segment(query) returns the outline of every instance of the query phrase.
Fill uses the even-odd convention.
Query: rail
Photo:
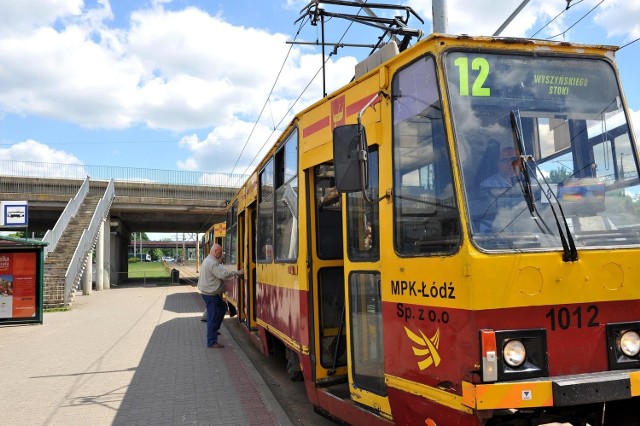
[[[84,182],[75,196],[66,206],[57,222],[52,229],[47,231],[44,236],[42,241],[48,243],[48,245],[44,247],[44,257],[46,258],[49,252],[54,250],[56,248],[60,238],[67,226],[69,222],[76,214],[79,208],[89,191],[89,177],[87,176]]]
[[[115,196],[115,187],[113,179],[109,181],[109,183],[102,198],[100,200],[93,215],[88,228],[84,230],[65,275],[65,305],[69,304],[71,291],[76,281],[80,271],[86,258],[86,253],[93,248],[98,233],[98,229],[107,214]]]
[[[0,176],[22,177],[29,178],[81,180],[88,176],[93,180],[97,180],[123,182],[153,184],[161,184],[195,186],[210,186],[239,188],[249,177],[243,174],[231,174],[214,172],[194,171],[182,171],[142,168],[92,165],[53,163],[4,160],[0,160]]]

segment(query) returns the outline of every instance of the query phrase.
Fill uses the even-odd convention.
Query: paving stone
[[[288,425],[292,424],[253,366],[237,346],[223,326],[221,340],[226,347],[220,351],[205,348],[205,324],[198,320],[204,309],[201,297],[192,286],[119,286],[76,297],[71,311],[44,313],[44,324],[7,327],[0,327],[0,365],[12,366],[3,370],[1,381],[3,406],[12,408],[3,413],[3,420],[14,426],[55,425],[75,426],[130,425]]]

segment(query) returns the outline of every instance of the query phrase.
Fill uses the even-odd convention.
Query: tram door
[[[309,227],[309,254],[312,265],[309,278],[312,309],[313,337],[312,349],[315,357],[315,377],[317,382],[331,382],[335,380],[344,380],[347,371],[345,311],[343,256],[342,215],[341,198],[335,187],[333,163],[324,163],[311,168],[308,175],[310,216]]]
[[[256,255],[255,242],[257,217],[255,203],[248,206],[239,219],[241,225],[240,232],[240,245],[246,247],[246,251],[243,254],[242,266],[245,270],[241,303],[242,307],[240,310],[241,314],[240,321],[252,330],[256,325]]]
[[[346,239],[348,260],[345,264],[345,276],[347,280],[347,310],[350,353],[349,380],[352,399],[390,416],[390,411],[384,378],[384,337],[382,317],[381,282],[379,268],[380,251],[379,234],[378,179],[378,146],[370,146],[369,151],[369,181],[367,194],[370,201],[366,200],[361,191],[348,194],[346,200],[347,235]]]
[[[237,242],[238,252],[238,267],[246,269],[247,261],[247,250],[245,250],[246,228],[246,212],[244,210],[238,214],[237,220],[238,226]],[[247,286],[250,281],[249,277],[240,276],[238,284],[239,290],[237,303],[238,317],[239,322],[245,322],[247,306],[246,300]]]

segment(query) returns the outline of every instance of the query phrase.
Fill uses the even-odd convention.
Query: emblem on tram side
[[[337,126],[344,125],[346,121],[345,106],[345,96],[343,95],[336,98],[331,102],[331,130]]]
[[[433,337],[429,338],[425,336],[423,332],[419,330],[420,335],[416,334],[405,326],[404,328],[407,335],[415,345],[412,347],[414,355],[420,358],[418,362],[418,366],[421,371],[429,367],[433,364],[436,368],[440,364],[441,359],[438,353],[440,331],[439,327],[436,331]]]

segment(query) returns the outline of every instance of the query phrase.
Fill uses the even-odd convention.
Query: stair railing
[[[97,240],[99,229],[109,210],[115,196],[115,189],[114,180],[110,179],[104,194],[98,203],[89,225],[83,232],[79,242],[75,250],[71,261],[65,275],[65,305],[69,304],[72,290],[78,280],[78,276],[86,265],[87,253],[92,250]]]
[[[77,193],[68,203],[56,223],[53,229],[47,231],[42,241],[48,243],[44,248],[44,258],[46,259],[48,253],[54,251],[70,220],[75,216],[89,191],[89,176],[87,176]]]

